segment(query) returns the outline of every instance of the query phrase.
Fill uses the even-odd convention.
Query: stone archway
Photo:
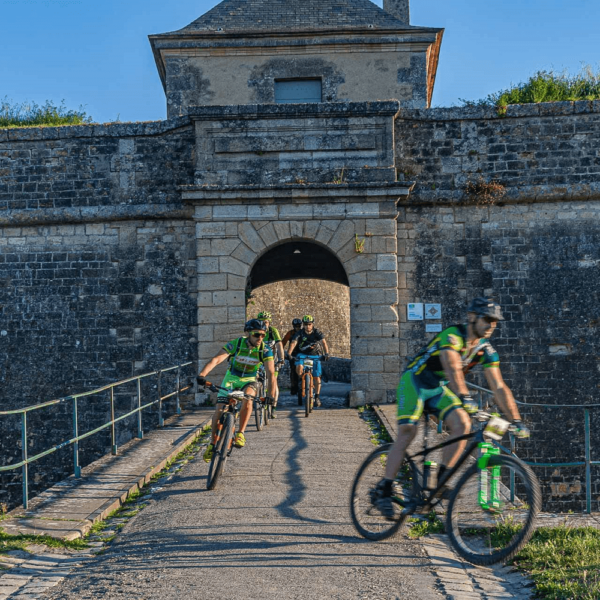
[[[340,198],[331,203],[299,204],[292,202],[277,204],[262,204],[259,200],[245,201],[241,198],[226,204],[209,192],[189,192],[190,199],[205,201],[196,208],[196,232],[197,242],[199,359],[202,363],[215,354],[224,343],[240,334],[245,315],[246,283],[252,269],[270,249],[294,243],[312,243],[327,249],[343,266],[350,289],[351,341],[353,402],[383,402],[393,397],[399,371],[399,348],[397,248],[395,202],[385,198]]]

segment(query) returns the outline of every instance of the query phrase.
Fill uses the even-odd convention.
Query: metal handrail
[[[600,404],[579,405],[547,404],[534,404],[516,401],[518,405],[526,407],[559,408],[584,408],[584,414],[585,454],[585,460],[581,461],[564,463],[545,463],[529,461],[523,461],[527,465],[535,467],[572,467],[585,466],[586,490],[586,513],[591,515],[591,467],[600,465],[600,461],[591,460],[590,412],[590,408],[600,408]],[[510,454],[515,454],[515,436],[510,432],[510,450],[498,444],[501,449]],[[467,386],[480,392],[480,394],[485,393],[492,396],[495,394],[492,391],[477,385],[467,382]],[[514,494],[514,476],[511,476],[510,488],[512,497]],[[481,397],[480,398],[480,407],[482,406]]]
[[[21,414],[22,418],[21,426],[22,460],[18,463],[0,467],[0,473],[23,468],[23,508],[28,509],[28,465],[69,445],[73,445],[74,474],[76,478],[81,477],[81,468],[79,462],[79,442],[109,427],[111,428],[111,454],[116,455],[118,451],[115,424],[137,413],[138,414],[137,435],[139,439],[143,438],[142,410],[158,404],[158,427],[164,427],[164,421],[162,410],[162,402],[172,397],[176,397],[176,414],[181,414],[180,393],[190,389],[191,385],[181,386],[181,369],[194,364],[190,361],[185,363],[154,371],[109,384],[93,390],[72,395],[19,409],[4,411],[0,411],[0,416]],[[27,417],[28,413],[47,407],[64,403],[72,401],[73,425],[73,436],[32,457],[27,456]],[[79,435],[78,410],[78,399],[91,396],[103,392],[110,389],[110,403],[111,419],[96,429]],[[118,387],[136,381],[138,406],[126,414],[115,418],[114,401],[114,390]],[[158,394],[155,400],[142,405],[141,380],[153,376],[158,376],[157,382]],[[162,395],[161,377],[163,373],[169,372],[177,370],[175,391]]]

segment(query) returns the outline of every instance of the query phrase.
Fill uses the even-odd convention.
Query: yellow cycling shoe
[[[244,434],[242,432],[238,432],[235,436],[234,441],[234,446],[240,448],[244,447],[246,442]]]
[[[203,455],[203,458],[205,462],[210,463],[213,457],[214,447],[213,443],[209,444]]]

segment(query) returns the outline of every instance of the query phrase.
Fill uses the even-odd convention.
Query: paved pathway
[[[116,598],[170,599],[179,597],[234,599],[374,599],[431,600],[448,597],[440,593],[421,543],[400,537],[388,542],[372,543],[357,537],[349,518],[349,488],[357,467],[372,448],[368,426],[356,410],[326,407],[342,402],[331,400],[307,419],[290,398],[282,402],[279,418],[260,434],[249,427],[247,448],[234,451],[222,481],[215,491],[205,491],[207,466],[199,457],[181,470],[163,489],[156,492],[149,506],[128,522],[106,553],[86,563],[48,596],[55,599]]]

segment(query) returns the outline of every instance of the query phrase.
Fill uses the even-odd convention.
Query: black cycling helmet
[[[255,319],[251,319],[245,323],[244,328],[244,332],[254,331],[261,330],[266,332],[267,330],[266,324],[263,320]]]
[[[294,318],[296,319],[293,319],[292,324],[293,328],[302,326],[302,320],[298,318]]]
[[[483,297],[477,297],[472,300],[467,308],[467,312],[471,312],[481,317],[489,317],[498,321],[504,320],[501,310],[501,307],[490,299]]]

